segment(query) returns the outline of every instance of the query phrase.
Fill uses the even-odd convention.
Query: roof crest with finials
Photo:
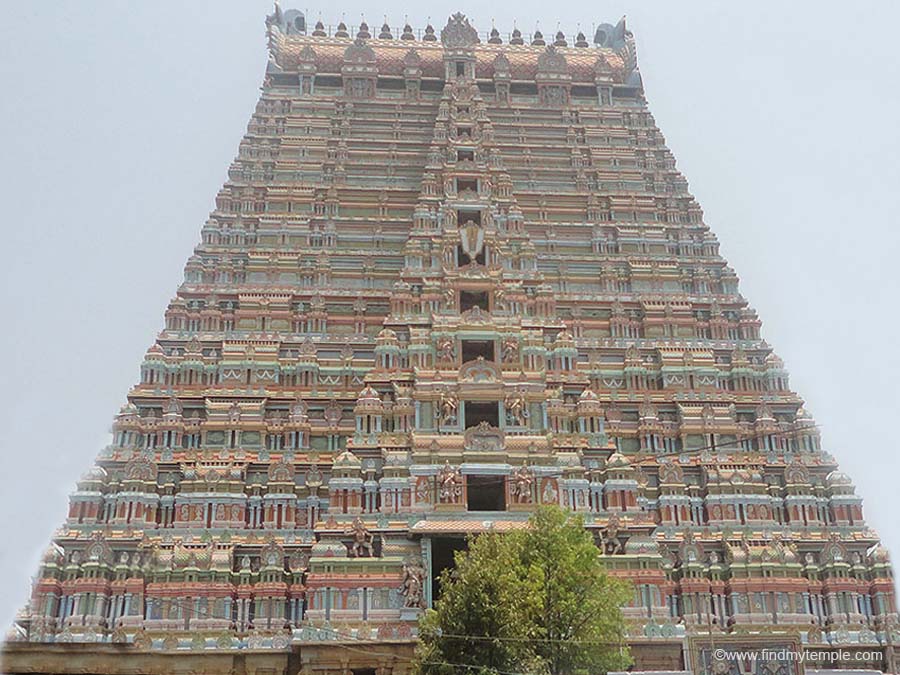
[[[509,78],[513,81],[533,81],[542,61],[551,60],[577,83],[594,84],[599,78],[620,85],[642,89],[633,35],[626,27],[624,16],[616,25],[602,24],[595,30],[592,48],[583,33],[579,32],[572,47],[561,30],[552,41],[545,41],[540,31],[534,32],[529,45],[516,28],[505,42],[497,29],[492,29],[485,40],[480,39],[478,32],[464,15],[458,12],[452,15],[438,36],[430,24],[422,31],[414,31],[408,23],[400,31],[392,30],[386,22],[377,32],[364,21],[354,28],[341,22],[333,30],[320,21],[308,32],[305,15],[298,10],[282,11],[276,2],[275,12],[267,17],[266,21],[270,59],[269,73],[287,73],[314,68],[318,74],[339,73],[348,58],[355,59],[363,49],[373,56],[372,66],[376,68],[379,76],[402,77],[410,59],[418,60],[419,77],[443,79],[445,52],[459,49],[470,50],[476,62],[476,77],[490,79],[496,75],[495,61],[499,58],[509,64]]]

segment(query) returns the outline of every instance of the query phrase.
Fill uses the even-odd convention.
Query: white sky
[[[67,511],[67,495],[94,460],[161,321],[256,102],[266,60],[263,16],[272,9],[268,0],[118,1],[6,2],[0,27],[0,247],[0,353],[7,355],[0,386],[0,537],[0,626],[25,602],[40,554]],[[786,361],[793,383],[822,427],[825,444],[855,481],[866,502],[866,514],[895,555],[900,551],[897,442],[898,284],[893,268],[900,252],[898,217],[900,62],[896,46],[900,3],[803,1],[658,1],[548,4],[537,0],[443,5],[382,0],[377,6],[347,0],[319,6],[325,23],[358,23],[361,11],[375,28],[384,21],[423,28],[429,17],[439,30],[453,10],[466,12],[479,30],[512,30],[514,16],[527,34],[537,23],[546,36],[560,27],[571,37],[578,22],[590,38],[593,25],[628,15],[650,106],[727,257],[742,279],[742,291],[764,320],[763,335]],[[314,22],[320,10],[312,5],[306,15]]]

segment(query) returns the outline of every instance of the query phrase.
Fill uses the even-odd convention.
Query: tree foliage
[[[632,595],[627,583],[607,576],[590,533],[584,529],[581,518],[556,507],[542,507],[532,516],[527,529],[506,533],[486,533],[470,540],[468,550],[456,553],[456,568],[441,573],[441,595],[434,610],[427,611],[420,623],[420,642],[415,661],[417,675],[485,675],[511,673],[538,673],[547,675],[596,674],[626,667],[630,662],[624,635],[624,622],[620,608]]]

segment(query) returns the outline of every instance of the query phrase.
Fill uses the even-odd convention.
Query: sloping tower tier
[[[96,462],[72,493],[69,514],[42,561],[29,606],[20,613],[5,651],[7,672],[404,673],[416,638],[418,616],[436,600],[436,577],[471,533],[521,528],[537,504],[557,504],[582,514],[611,573],[632,580],[635,598],[624,610],[638,668],[680,671],[709,661],[711,644],[751,644],[772,633],[787,645],[879,653],[868,665],[883,668],[899,639],[891,564],[864,516],[850,479],[839,471],[744,297],[646,104],[632,35],[623,23],[601,25],[594,38],[481,35],[458,13],[440,30],[307,27],[302,13],[277,9],[267,20],[270,56],[258,105],[157,338]]]

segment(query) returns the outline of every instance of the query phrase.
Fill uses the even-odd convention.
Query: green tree
[[[534,650],[551,675],[588,672],[603,673],[629,665],[630,661],[625,645],[625,625],[620,607],[633,597],[630,585],[606,574],[591,534],[585,529],[581,517],[556,507],[540,508],[529,521],[530,526],[523,534],[524,544],[522,548],[523,562],[530,576],[538,578],[538,612],[534,619],[535,633]]]
[[[435,610],[428,610],[420,622],[420,642],[417,652],[417,670],[424,675],[475,675],[479,673],[500,673],[518,671],[530,656],[523,647],[527,645],[531,636],[529,622],[521,619],[533,615],[536,610],[535,584],[525,577],[527,570],[522,564],[522,537],[488,533],[469,540],[468,551],[457,552],[455,569],[444,570],[440,578],[441,594]]]
[[[599,674],[631,664],[624,637],[625,626],[620,607],[632,597],[628,583],[607,576],[590,533],[585,530],[581,518],[556,507],[541,507],[529,521],[529,528],[504,534],[489,533],[470,539],[468,550],[456,553],[456,569],[444,571],[440,579],[441,596],[434,610],[427,611],[420,623],[420,640],[415,664],[418,675],[489,675],[495,673],[538,673],[546,675]]]

